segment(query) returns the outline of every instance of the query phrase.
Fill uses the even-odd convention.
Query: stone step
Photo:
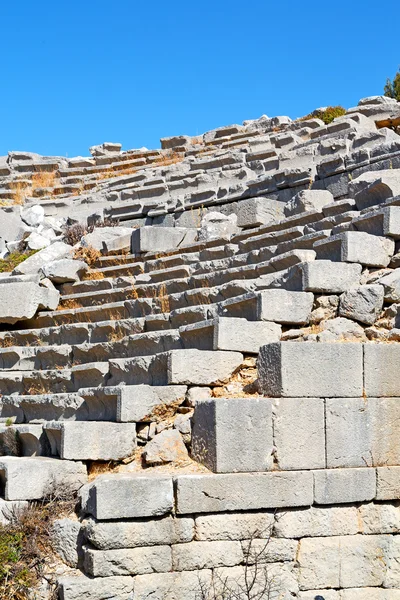
[[[389,206],[382,209],[370,211],[352,220],[352,224],[355,229],[370,234],[383,237],[386,236],[396,239],[400,239],[400,206]]]
[[[116,423],[91,421],[87,422],[58,422],[45,423],[44,428],[51,447],[51,455],[68,461],[91,460],[98,460],[102,461],[113,460],[118,461],[133,455],[136,447],[136,423]]]
[[[314,247],[318,259],[326,259],[335,261],[359,263],[366,266],[379,267],[387,267],[394,252],[395,246],[393,240],[387,237],[381,237],[367,233],[358,231],[349,231],[328,237],[326,240],[315,242]]]
[[[65,461],[44,457],[18,457],[8,456],[0,458],[0,496],[9,501],[16,500],[39,500],[45,498],[49,498],[60,490],[67,495],[71,495],[87,482],[87,474],[85,465],[80,462]]]
[[[21,425],[0,425],[0,456],[21,456],[25,457],[32,456],[50,456],[48,441],[41,424],[23,424]]]

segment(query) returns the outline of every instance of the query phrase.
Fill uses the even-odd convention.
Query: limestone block
[[[195,532],[196,540],[202,541],[223,540],[237,540],[250,539],[256,535],[260,537],[268,537],[271,533],[276,524],[274,516],[272,512],[258,512],[256,513],[228,513],[197,516],[195,520]]]
[[[313,294],[309,292],[303,292],[289,291],[282,289],[268,289],[261,292],[258,297],[257,315],[259,320],[268,321],[274,321],[284,324],[306,324],[309,320],[312,309],[314,298]]]
[[[173,570],[178,571],[189,571],[197,569],[204,569],[225,566],[234,566],[240,564],[243,559],[243,553],[240,541],[196,541],[185,544],[172,545],[172,562]]]
[[[315,342],[300,343],[296,342],[281,342],[261,346],[258,361],[259,384],[265,395],[276,397],[361,397],[363,390],[363,370],[362,366],[363,352],[362,346],[356,343],[336,344],[322,344]]]
[[[243,318],[227,317],[219,317],[214,322],[214,350],[226,350],[257,354],[261,345],[272,342],[279,341],[281,334],[281,326],[276,323],[255,321],[249,321]]]
[[[80,561],[81,550],[80,547],[82,543],[81,524],[78,520],[73,520],[68,518],[64,518],[54,521],[51,533],[51,537],[52,547],[65,563],[74,568],[78,568]]]
[[[108,550],[168,544],[168,545],[189,542],[193,541],[194,533],[194,519],[186,517],[177,518],[177,517],[168,516],[164,518],[116,521],[100,521],[90,518],[83,522],[83,526],[86,539],[96,548],[102,550]]]
[[[372,325],[377,319],[383,307],[384,295],[384,290],[382,285],[376,284],[364,285],[354,288],[343,293],[340,298],[339,315],[356,320],[368,325]]]
[[[94,231],[83,236],[81,240],[82,247],[91,247],[98,251],[107,252],[120,250],[125,248],[129,248],[131,239],[132,231],[131,227],[97,227]]]
[[[400,237],[400,206],[389,206],[382,209],[366,213],[365,215],[353,219],[352,223],[356,230],[361,231],[378,236],[388,236],[397,239]]]
[[[109,550],[100,550],[94,549],[88,546],[84,547],[84,568],[86,573],[94,577],[106,578],[121,575],[137,575],[156,572],[168,572],[172,570],[171,551],[171,547],[167,545]]]
[[[329,504],[339,504],[357,502],[369,501],[375,498],[376,492],[376,476],[375,469],[371,468],[353,468],[349,469],[328,469],[313,472],[314,476],[314,498],[316,503],[324,505]]]
[[[0,496],[7,500],[36,500],[41,499],[51,494],[53,490],[59,486],[65,491],[75,492],[87,481],[86,467],[82,463],[62,461],[45,457],[0,457]]]
[[[61,600],[88,600],[132,600],[133,596],[133,577],[109,577],[105,586],[103,578],[95,579],[82,575],[81,576],[63,576],[58,579]]]
[[[55,310],[58,305],[60,295],[58,291],[45,288],[32,281],[21,281],[19,282],[5,282],[0,284],[0,323],[13,324],[20,320],[31,319],[39,309],[46,309]]]
[[[202,218],[199,233],[199,241],[210,241],[218,239],[225,240],[229,240],[231,236],[238,232],[237,219],[237,215],[233,214],[233,213],[228,216],[218,212],[210,211]]]
[[[368,266],[379,267],[385,267],[389,264],[391,257],[394,253],[394,241],[388,238],[378,236],[359,231],[347,231],[316,242],[314,246],[318,259],[322,259],[343,262],[357,263]]]
[[[277,514],[276,522],[274,528],[275,535],[279,537],[291,538],[316,537],[321,537],[344,535],[354,535],[360,532],[359,519],[358,513],[356,507],[311,507],[303,509],[284,509],[282,513]]]
[[[273,268],[275,271],[279,271],[287,269],[297,264],[311,261],[315,260],[316,256],[316,251],[309,249],[303,249],[294,249],[282,254],[278,254],[269,261],[269,266]]]
[[[69,282],[76,282],[80,280],[85,272],[88,270],[88,265],[82,261],[70,259],[60,259],[62,260],[57,260],[43,267],[44,276],[50,279],[53,283],[58,284]]]
[[[194,459],[202,463],[215,473],[231,473],[269,470],[272,466],[272,451],[273,447],[272,430],[272,412],[270,400],[261,398],[214,398],[201,401],[196,404],[193,420],[192,439],[192,455]]]
[[[275,460],[280,470],[320,469],[325,467],[325,425],[324,400],[320,398],[282,398],[274,400],[274,432]],[[296,434],[292,435],[295,430]]]
[[[246,597],[246,581],[255,581],[249,594],[254,594],[255,598],[274,600],[291,600],[297,597],[298,592],[297,569],[290,563],[277,563],[273,564],[264,564],[257,566],[252,566],[222,567],[215,569],[215,592],[219,598],[229,593],[228,598],[239,598]]]
[[[25,274],[38,273],[47,265],[57,260],[60,260],[66,258],[72,258],[74,251],[73,247],[63,242],[58,241],[43,249],[31,256],[21,263],[14,269],[13,273],[18,274]]]
[[[398,533],[400,530],[400,508],[397,503],[393,504],[379,503],[371,503],[361,505],[358,510],[361,523],[360,532],[364,534],[381,534]]]
[[[168,359],[168,384],[175,384],[204,385],[210,385],[229,380],[234,371],[240,366],[243,361],[243,355],[237,352],[221,351],[203,351],[192,349],[174,350],[169,352]]]
[[[384,203],[389,198],[400,195],[400,179],[398,169],[388,169],[386,170],[374,171],[364,173],[357,178],[351,181],[349,185],[349,194],[355,199],[358,210],[362,210],[375,205]]]
[[[364,351],[364,378],[365,394],[370,397],[389,397],[391,396],[400,397],[400,381],[397,375],[397,368],[400,358],[400,344],[365,344]]]
[[[172,511],[173,505],[173,493],[172,478],[167,475],[154,475],[150,476],[135,473],[129,474],[101,475],[92,482],[81,489],[80,494],[82,505],[82,510],[100,520],[123,519],[160,516]]]
[[[207,475],[205,474],[176,476],[177,514],[183,514],[245,510],[252,510],[264,508],[275,508],[285,506],[310,506],[313,501],[313,492],[312,473],[301,471],[296,472],[251,473],[235,474]]]
[[[267,198],[258,197],[240,201],[238,202],[238,226],[244,228],[249,228],[258,227],[262,225],[271,223],[283,218],[283,203]]]
[[[317,335],[317,341],[321,342],[352,341],[366,342],[367,340],[363,327],[352,320],[342,317],[336,317],[336,318],[324,320],[320,324],[321,331]]]
[[[175,249],[184,244],[186,238],[189,243],[194,239],[188,237],[190,235],[190,230],[186,228],[174,227],[164,227],[160,228],[149,226],[143,226],[132,231],[131,244],[131,252],[135,254],[147,252],[158,252]]]
[[[362,587],[364,588],[344,589],[341,593],[340,600],[400,600],[400,590],[396,589],[385,589],[373,587]]]
[[[182,437],[177,429],[169,429],[160,432],[149,442],[146,445],[142,455],[147,465],[155,466],[172,462],[189,460],[188,452],[184,443]]]
[[[298,540],[278,539],[268,536],[269,537],[259,538],[252,537],[251,539],[242,541],[242,548],[246,563],[250,565],[280,562],[288,562],[295,561],[298,547]]]
[[[362,268],[361,264],[349,264],[330,261],[332,260],[317,260],[302,264],[302,290],[318,293],[331,294],[341,293],[358,284],[359,286]]]
[[[348,398],[344,399],[326,399],[326,455],[328,468],[374,466],[388,466],[400,464],[400,442],[396,425],[400,418],[400,403],[398,398]]]
[[[24,234],[27,229],[24,224],[19,217],[11,213],[7,213],[4,209],[0,209],[0,238],[5,242],[11,242],[21,240]]]
[[[162,150],[163,149],[170,149],[178,147],[187,146],[192,143],[192,137],[184,135],[180,135],[178,136],[174,136],[162,138],[160,140]]]
[[[342,538],[338,537],[316,538],[305,538],[300,541],[300,548],[298,556],[299,572],[299,586],[301,590],[324,588],[325,587],[331,588],[340,587],[340,548],[339,543]]]
[[[391,467],[382,467],[377,469],[377,489],[376,500],[385,500],[400,499],[400,467],[393,466]]]
[[[286,218],[287,217],[309,211],[317,210],[322,211],[322,208],[327,205],[332,203],[334,199],[333,195],[328,191],[322,190],[303,190],[298,193],[286,204],[284,210]]]
[[[40,226],[43,222],[45,218],[45,212],[43,206],[39,204],[28,207],[20,207],[20,215],[23,222],[32,227],[36,227]]]
[[[46,237],[35,232],[31,232],[28,237],[24,239],[24,243],[25,242],[29,250],[40,250],[50,245],[50,240]]]
[[[160,574],[142,575],[135,577],[135,600],[197,600],[202,597],[204,590],[212,590],[212,570],[202,570],[200,571],[195,571],[164,573]]]
[[[104,142],[104,143],[90,147],[89,150],[92,156],[96,157],[107,156],[115,154],[119,154],[121,152],[122,144],[120,143],[108,142]]]

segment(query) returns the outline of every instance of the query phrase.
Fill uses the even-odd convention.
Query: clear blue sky
[[[400,38],[395,17],[398,11],[398,0],[387,0],[381,6],[372,0],[324,2],[320,0],[172,0],[168,2],[157,0],[93,0],[37,1],[1,2],[0,15],[1,81],[0,86],[0,156],[11,150],[26,150],[51,155],[88,155],[88,146],[106,141],[122,142],[124,148],[159,147],[159,137],[181,134],[195,135],[216,127],[258,117],[262,114],[301,116],[317,107],[330,104],[355,105],[360,97],[382,93],[386,77],[394,76],[400,64]]]

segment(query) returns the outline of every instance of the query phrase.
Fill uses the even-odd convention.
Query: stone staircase
[[[400,386],[396,366],[400,361],[400,261],[400,137],[391,130],[377,130],[374,121],[397,108],[387,100],[369,98],[328,126],[316,119],[294,122],[282,117],[262,119],[209,132],[195,139],[184,136],[162,140],[162,150],[121,152],[117,144],[93,148],[92,158],[58,159],[13,152],[0,172],[0,198],[11,199],[14,182],[28,182],[55,183],[54,187],[34,188],[32,204],[41,204],[48,217],[74,214],[75,220],[117,219],[132,229],[98,256],[81,278],[56,283],[60,304],[2,327],[0,341],[0,512],[47,496],[58,487],[80,494],[79,518],[63,520],[61,544],[68,549],[69,565],[58,579],[60,600],[216,600],[224,592],[241,599],[248,574],[258,573],[254,587],[260,599],[395,600],[400,597],[400,446],[398,433]],[[7,288],[33,279],[21,270],[2,284]],[[106,227],[93,232],[102,242]],[[105,472],[93,477],[96,465]]]

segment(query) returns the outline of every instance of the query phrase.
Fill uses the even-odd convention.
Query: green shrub
[[[400,71],[398,71],[393,80],[392,82],[388,77],[386,84],[384,88],[384,95],[388,97],[392,98],[400,102]]]
[[[10,253],[6,258],[0,260],[0,273],[13,271],[18,265],[37,252],[37,250],[29,250],[31,251],[21,252],[15,251]]]
[[[323,110],[315,110],[311,113],[298,120],[306,120],[314,118],[322,119],[325,124],[329,124],[337,117],[342,116],[346,114],[346,109],[339,105],[335,106],[330,106]]]

